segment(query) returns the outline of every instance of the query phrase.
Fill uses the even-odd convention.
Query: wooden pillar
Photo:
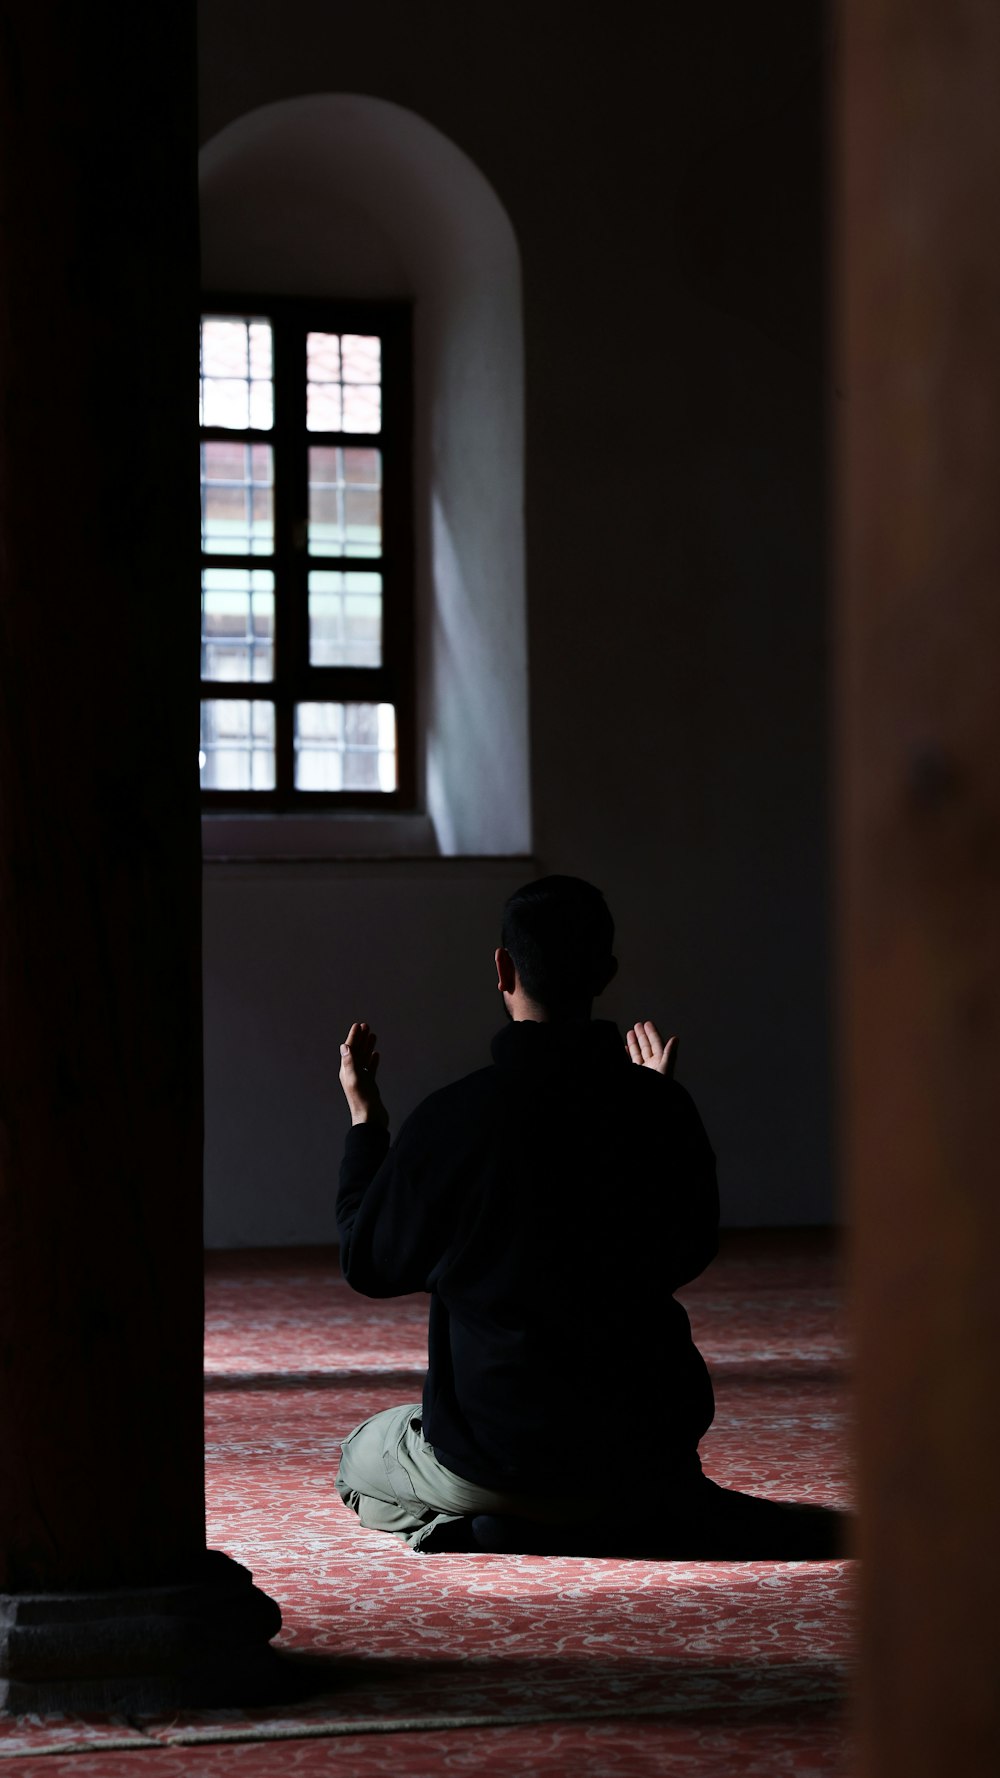
[[[984,1778],[1000,1769],[1000,1710],[996,1626],[1000,1585],[997,1412],[1000,1395],[1000,1187],[997,1127],[1000,1073],[1000,10],[979,0],[847,0],[838,103],[841,296],[839,728],[845,1157],[855,1222],[859,1346],[862,1594],[861,1691],[863,1769],[868,1778]]]
[[[267,1641],[278,1613],[235,1564],[206,1563],[203,1502],[201,1144],[200,851],[198,796],[197,251],[194,4],[7,0],[0,20],[0,1342],[0,1706],[156,1701],[176,1695],[191,1650],[177,1634],[178,1613],[224,1653],[228,1637],[205,1627],[219,1593],[236,1641]],[[92,1637],[84,1595],[105,1623],[121,1598],[133,1625],[125,1647],[83,1681],[78,1657]],[[152,1645],[181,1648],[158,1691]],[[55,1598],[76,1594],[69,1634]],[[146,1670],[145,1692],[121,1679]]]

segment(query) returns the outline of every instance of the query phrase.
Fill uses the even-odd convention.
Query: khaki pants
[[[582,1501],[535,1501],[486,1489],[446,1469],[422,1435],[420,1403],[386,1409],[357,1426],[345,1441],[335,1487],[364,1526],[394,1533],[416,1550],[422,1549],[438,1527],[458,1519],[487,1513],[563,1522],[589,1518],[598,1503]]]
[[[420,1405],[415,1403],[383,1411],[358,1426],[346,1439],[336,1485],[342,1498],[365,1526],[394,1533],[417,1551],[434,1546],[434,1533],[458,1520],[485,1513],[526,1521],[524,1543],[513,1542],[510,1549],[545,1554],[606,1555],[681,1560],[826,1560],[846,1554],[847,1517],[833,1508],[764,1500],[721,1487],[703,1476],[695,1453],[673,1468],[645,1467],[646,1488],[636,1488],[634,1476],[620,1466],[618,1489],[610,1482],[604,1502],[513,1496],[483,1488],[444,1468],[422,1436]],[[438,1548],[468,1548],[442,1540]]]

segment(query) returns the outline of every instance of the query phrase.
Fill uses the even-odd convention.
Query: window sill
[[[439,858],[440,851],[431,819],[424,813],[350,811],[341,813],[279,814],[204,813],[201,820],[203,862],[208,863],[330,860],[349,859]]]

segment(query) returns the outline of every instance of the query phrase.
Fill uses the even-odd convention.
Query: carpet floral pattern
[[[419,1397],[425,1338],[425,1298],[371,1304],[347,1291],[331,1252],[216,1257],[209,1269],[206,1356],[206,1419],[209,1540],[251,1568],[256,1582],[281,1603],[285,1625],[277,1645],[315,1665],[323,1683],[307,1702],[243,1711],[192,1711],[176,1718],[0,1721],[3,1771],[87,1774],[148,1763],[158,1773],[312,1771],[335,1756],[340,1778],[466,1771],[560,1773],[829,1773],[845,1771],[843,1708],[851,1634],[851,1563],[685,1563],[514,1556],[415,1555],[394,1539],[362,1529],[332,1491],[341,1439],[356,1422],[386,1405]],[[774,1497],[848,1506],[852,1494],[845,1437],[845,1360],[835,1265],[822,1243],[731,1238],[726,1254],[683,1296],[717,1388],[717,1422],[701,1447],[705,1469],[718,1482]],[[603,1426],[597,1403],[588,1459],[600,1472]]]

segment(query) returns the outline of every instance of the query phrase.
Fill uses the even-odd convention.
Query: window
[[[200,362],[202,627],[201,781],[206,808],[301,810],[322,806],[411,808],[414,795],[409,311],[402,304],[354,305],[226,296],[206,299],[202,317]]]

